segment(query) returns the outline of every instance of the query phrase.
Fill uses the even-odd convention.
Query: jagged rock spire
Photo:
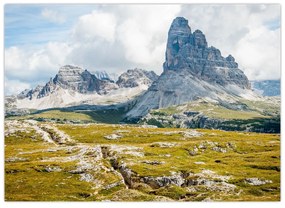
[[[249,89],[250,85],[248,79],[240,69],[238,69],[238,65],[235,61],[234,57],[230,55],[226,58],[222,56],[220,50],[212,46],[209,47],[205,36],[201,30],[197,30],[191,33],[191,29],[188,24],[188,20],[183,17],[178,17],[173,20],[168,33],[168,38],[166,50],[166,59],[163,65],[165,71],[169,70],[178,71],[186,70],[192,73],[196,77],[209,82],[222,85],[233,84],[240,86],[238,87]]]

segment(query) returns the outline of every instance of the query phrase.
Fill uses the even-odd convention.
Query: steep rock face
[[[177,17],[173,22],[169,30],[166,53],[166,60],[163,65],[165,70],[171,70],[178,71],[186,69],[197,77],[209,82],[219,84],[224,86],[228,84],[234,84],[245,89],[250,89],[250,85],[248,79],[240,69],[238,69],[238,65],[235,60],[231,55],[225,58],[222,56],[220,50],[213,47],[208,47],[208,45],[204,34],[200,30],[196,30],[193,34],[188,24],[188,20],[182,17]]]
[[[36,92],[33,97],[36,96],[37,99],[38,97],[38,99],[49,95],[49,94],[54,92],[55,91],[57,86],[56,85],[53,81],[51,77],[50,80],[50,81],[46,83],[46,85],[41,89],[40,90],[37,94]]]
[[[107,80],[114,81],[113,77],[112,79],[111,77],[107,72],[103,71],[96,71],[93,73],[97,79],[103,80]]]
[[[148,110],[182,104],[202,97],[217,101],[226,100],[234,101],[236,97],[242,97],[247,98],[256,96],[250,89],[249,81],[242,71],[238,69],[238,65],[235,60],[231,55],[225,58],[221,56],[221,52],[217,49],[213,47],[209,47],[204,34],[198,30],[192,33],[187,20],[182,17],[177,17],[172,23],[168,33],[168,38],[165,57],[167,57],[163,65],[164,70],[160,77],[154,82],[145,94],[138,98],[134,107],[127,115],[127,119],[136,120],[147,114]]]
[[[39,85],[37,86],[33,89],[26,89],[19,94],[17,96],[18,100],[19,99],[29,98],[30,100],[33,99],[34,95],[36,98],[37,96],[41,90],[42,90],[43,86]]]
[[[158,77],[153,71],[146,71],[141,69],[137,69],[137,68],[135,69],[131,69],[119,76],[118,81],[116,82],[119,87],[130,88],[136,87],[142,85],[150,86]]]
[[[104,94],[113,89],[117,89],[117,86],[109,80],[102,80],[98,79],[95,75],[91,74],[90,72],[79,67],[67,65],[60,68],[59,72],[53,80],[53,84],[54,83],[61,86],[62,88],[66,89],[70,89],[81,93],[85,93],[96,92],[99,94]]]
[[[30,90],[26,90],[19,94],[18,97],[20,99],[27,98],[32,99],[33,97],[40,98],[48,96],[52,93],[61,88],[77,92],[84,94],[92,93],[105,94],[110,91],[118,88],[116,84],[111,81],[107,79],[99,79],[88,71],[76,66],[66,65],[59,69],[58,74],[53,79],[51,78],[49,82],[48,81],[44,87],[38,86],[34,89]]]

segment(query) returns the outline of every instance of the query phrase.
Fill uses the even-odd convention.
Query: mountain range
[[[122,121],[134,123],[145,121],[148,125],[150,120],[160,123],[173,123],[173,119],[177,125],[185,127],[196,127],[203,126],[206,118],[208,123],[206,128],[218,128],[226,119],[222,117],[215,121],[215,126],[208,115],[217,115],[228,110],[232,113],[238,112],[241,116],[251,114],[245,118],[269,118],[278,116],[280,100],[264,98],[259,92],[263,91],[263,95],[276,95],[281,86],[273,82],[250,82],[237,63],[232,55],[223,58],[220,50],[212,46],[208,46],[207,39],[201,30],[192,31],[188,24],[188,20],[183,17],[177,17],[173,21],[168,32],[168,36],[162,74],[158,76],[154,72],[140,69],[130,69],[117,77],[111,76],[104,72],[91,72],[78,66],[66,65],[61,67],[55,77],[50,79],[45,85],[25,90],[16,96],[7,97],[5,101],[6,111],[18,109],[33,109],[40,110],[54,108],[82,109],[89,110],[94,106],[97,111],[109,109],[122,109]],[[159,112],[152,114],[155,109],[165,109],[172,108],[170,115]],[[202,112],[201,108],[197,110],[196,106],[206,106],[207,113]],[[275,106],[271,110],[266,106]],[[272,91],[268,88],[274,84]],[[212,112],[213,108],[219,112]],[[250,128],[245,125],[245,129]]]
[[[113,81],[107,73],[98,73],[92,74],[87,70],[77,66],[67,65],[61,67],[55,77],[50,79],[43,87],[39,85],[33,89],[26,89],[14,98],[9,104],[11,106],[15,108],[40,109],[63,107],[86,104],[93,105],[99,104],[98,105],[114,104],[127,101],[146,90],[158,77],[153,71],[148,71],[140,69],[130,69],[120,75],[117,81]]]

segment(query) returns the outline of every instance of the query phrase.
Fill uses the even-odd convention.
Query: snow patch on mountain
[[[93,94],[84,94],[77,92],[73,90],[65,89],[59,87],[52,93],[48,96],[43,97],[39,99],[34,99],[30,100],[29,98],[20,99],[16,99],[15,104],[16,108],[35,109],[39,110],[58,107],[65,107],[81,105],[85,104],[92,105],[105,105],[116,104],[120,103],[125,102],[142,93],[149,87],[145,85],[142,85],[137,87],[131,88],[121,88],[114,90],[109,93],[105,95]]]

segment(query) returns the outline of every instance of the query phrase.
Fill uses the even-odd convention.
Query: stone
[[[159,161],[153,160],[155,161],[142,161],[142,163],[153,165],[158,165],[165,164],[165,162],[163,161]]]
[[[154,143],[153,143],[149,146],[152,147],[159,147],[166,148],[173,147],[177,144],[176,143],[172,143],[162,142],[156,142]]]
[[[139,127],[144,128],[159,128],[157,126],[153,125],[142,125]]]
[[[6,159],[5,158],[5,162],[24,162],[29,160],[25,158],[15,157],[10,157]]]
[[[263,185],[268,183],[272,183],[272,181],[270,180],[264,180],[257,178],[246,178],[245,181],[245,183],[249,183],[247,184],[255,186]]]
[[[157,188],[163,187],[169,185],[174,185],[181,186],[184,182],[184,180],[182,176],[180,175],[173,175],[171,176],[152,177],[145,177],[141,178],[141,181],[156,189]]]
[[[199,161],[195,162],[194,163],[194,164],[201,165],[205,164],[205,162]]]
[[[104,136],[105,139],[112,140],[116,140],[122,137],[121,135],[115,134],[112,134]]]
[[[216,147],[212,147],[212,150],[217,152],[226,153],[227,151],[227,149],[215,146]]]
[[[81,174],[80,175],[80,180],[82,181],[91,182],[95,179],[94,178],[91,174],[87,173],[83,173]]]
[[[60,172],[62,169],[60,167],[56,166],[48,166],[43,169],[47,172]]]

